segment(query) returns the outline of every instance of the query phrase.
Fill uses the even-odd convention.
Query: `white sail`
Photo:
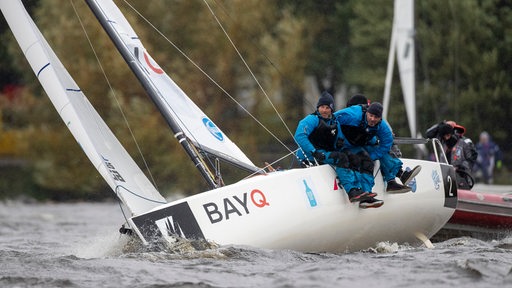
[[[402,89],[411,135],[411,137],[416,137],[417,130],[416,125],[415,80],[415,52],[414,37],[415,33],[414,22],[414,0],[395,0],[396,37],[397,61]]]
[[[132,215],[138,215],[166,202],[143,173],[116,138],[93,107],[52,50],[26,11],[21,2],[8,0],[10,1],[0,1],[0,8],[9,26],[42,86],[66,125],[90,160],[119,198],[126,204]]]
[[[415,33],[414,22],[414,0],[395,0],[394,5],[394,16],[389,56],[388,61],[388,66],[386,78],[386,85],[384,95],[384,115],[386,116],[389,109],[389,102],[391,83],[392,79],[395,53],[396,53],[403,96],[410,129],[411,137],[417,137],[415,86],[415,52],[414,37]]]
[[[117,33],[109,36],[115,37],[114,41],[120,41],[129,52],[131,59],[127,59],[130,64],[139,66],[138,70],[142,70],[145,81],[149,82],[157,93],[159,98],[158,102],[162,104],[164,117],[171,117],[180,127],[190,141],[201,150],[211,153],[223,159],[246,168],[253,171],[259,170],[251,161],[219,128],[174,82],[159,66],[149,54],[133,29],[119,9],[111,0],[92,0],[88,3],[100,8],[101,12],[107,20],[107,24]]]

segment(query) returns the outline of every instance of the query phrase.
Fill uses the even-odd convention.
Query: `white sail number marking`
[[[104,162],[106,167],[112,176],[115,181],[126,182],[119,172],[116,170],[113,164],[109,162],[109,160],[103,157]]]

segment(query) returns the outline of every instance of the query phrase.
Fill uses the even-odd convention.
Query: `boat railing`
[[[443,144],[437,139],[428,139],[432,141],[432,145],[434,150],[434,154],[436,162],[447,164],[449,164],[445,153],[444,150]]]
[[[433,158],[432,160],[437,162],[440,163],[449,164],[449,163],[445,154],[443,144],[436,138],[433,139],[419,138],[395,137],[394,142],[396,144],[405,144],[424,145],[428,143],[429,142],[431,142],[433,151]]]

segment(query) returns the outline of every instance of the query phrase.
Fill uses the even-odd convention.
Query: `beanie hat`
[[[382,118],[383,107],[381,103],[377,102],[374,102],[368,107],[367,112],[376,116],[380,118]]]
[[[367,105],[368,104],[368,100],[364,95],[360,94],[354,94],[347,102],[346,107],[349,107],[355,105],[363,104]]]
[[[316,106],[317,108],[322,105],[327,105],[332,109],[330,110],[334,111],[334,99],[332,95],[326,91],[324,91],[321,95]]]

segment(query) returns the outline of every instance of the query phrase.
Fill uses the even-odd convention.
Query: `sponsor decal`
[[[209,202],[203,205],[204,210],[209,219],[212,224],[218,223],[224,220],[229,220],[233,215],[242,216],[250,214],[250,207],[262,208],[266,206],[270,206],[270,204],[267,200],[265,194],[261,191],[257,189],[253,189],[250,193],[243,193],[242,197],[239,197],[236,195],[222,199],[222,204],[218,205],[217,203],[213,202]]]
[[[313,191],[308,185],[306,179],[301,180],[303,181],[305,192],[307,196],[310,206],[313,207],[317,206],[317,202],[314,195]]]
[[[159,220],[155,222],[158,227],[160,231],[166,231],[165,235],[170,236],[178,236],[182,238],[187,238],[187,235],[186,235],[181,227],[181,224],[172,216],[170,216],[163,219]]]
[[[407,186],[409,186],[411,188],[412,192],[416,192],[417,188],[417,186],[416,177],[414,177],[409,183]],[[405,171],[411,171],[411,168],[410,167],[406,167]]]
[[[203,117],[202,120],[203,123],[208,130],[214,137],[220,141],[222,141],[224,140],[223,135],[219,128],[209,119],[207,117]]]
[[[115,181],[124,182],[126,182],[119,172],[118,172],[114,166],[109,160],[102,156],[102,158],[107,169],[108,170]]]
[[[440,175],[438,174],[437,170],[432,170],[432,178],[434,186],[434,187],[438,192],[440,188],[441,180]]]
[[[147,242],[153,239],[157,239],[163,236],[177,236],[188,239],[205,239],[201,229],[188,204],[188,202],[184,202],[158,210],[132,218],[133,222]]]
[[[146,63],[150,69],[154,72],[158,74],[163,74],[164,72],[155,62],[155,65],[152,64],[148,55],[144,50],[143,56]]]

